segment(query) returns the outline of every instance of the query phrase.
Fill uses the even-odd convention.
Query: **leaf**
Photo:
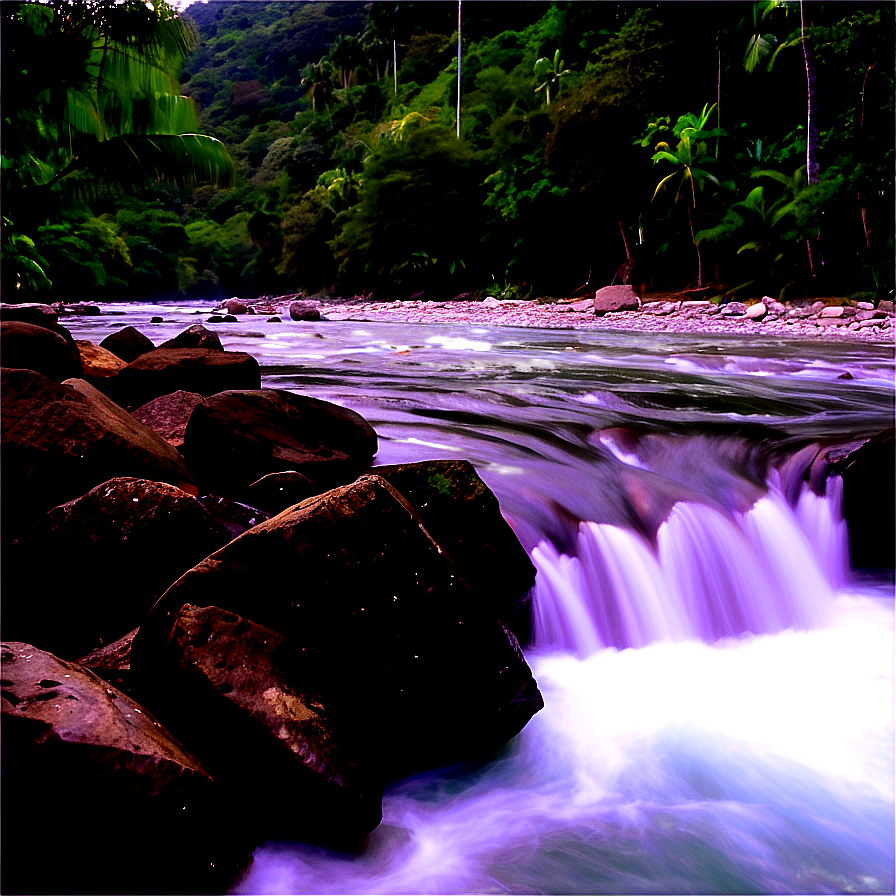
[[[762,60],[768,57],[777,42],[777,38],[771,34],[757,34],[750,37],[744,56],[743,63],[747,72],[753,72]]]
[[[746,243],[737,250],[738,255],[747,250],[758,250],[759,244],[755,241],[751,241]]]

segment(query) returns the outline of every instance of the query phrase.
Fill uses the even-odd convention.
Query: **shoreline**
[[[852,316],[822,317],[808,309],[788,309],[802,316],[768,315],[763,319],[754,319],[746,315],[723,316],[718,307],[701,302],[651,302],[636,311],[614,311],[599,316],[570,304],[542,304],[535,300],[427,301],[369,301],[363,298],[345,299],[304,298],[285,296],[246,302],[256,313],[290,315],[289,306],[294,302],[317,309],[324,320],[342,320],[405,323],[436,323],[478,326],[499,326],[547,329],[576,329],[739,336],[743,335],[884,345],[894,345],[894,318],[892,312],[884,312],[885,316],[861,321]]]

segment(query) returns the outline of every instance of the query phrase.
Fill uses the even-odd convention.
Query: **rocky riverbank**
[[[599,289],[594,297],[575,301],[560,299],[500,300],[492,296],[475,300],[466,295],[450,301],[370,301],[367,297],[331,298],[322,295],[266,297],[251,301],[231,299],[221,303],[218,310],[231,314],[252,313],[293,317],[297,320],[345,320],[497,326],[741,335],[882,343],[894,342],[894,303],[882,301],[877,308],[866,302],[851,303],[835,299],[805,303],[781,303],[766,296],[761,302],[717,304],[705,299],[691,299],[674,295],[639,298],[629,286]]]

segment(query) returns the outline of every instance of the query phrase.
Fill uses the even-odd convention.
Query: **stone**
[[[840,318],[845,316],[845,310],[843,306],[825,306],[819,313],[819,318]]]
[[[295,321],[317,321],[321,320],[321,314],[318,306],[312,302],[300,301],[295,301],[289,304],[288,310],[291,319]]]
[[[205,396],[232,389],[260,389],[260,370],[257,360],[247,353],[222,351],[205,348],[158,348],[140,356],[119,372],[118,382],[122,404],[131,407],[138,407],[160,396],[181,390],[198,393]]]
[[[227,314],[221,317],[221,322],[233,323],[237,322],[237,317],[232,314]]]
[[[892,300],[882,300],[878,302],[877,309],[879,311],[885,312],[889,314],[893,314],[896,309]]]
[[[101,483],[83,495],[45,512],[5,557],[4,572],[15,582],[18,572],[40,569],[41,599],[4,601],[4,632],[16,640],[26,640],[67,659],[75,659],[104,644],[110,643],[140,624],[161,594],[182,574],[231,540],[231,535],[195,497],[167,483],[129,477],[117,477]],[[53,564],[42,564],[48,546],[52,546]],[[77,569],[90,573],[71,575]]]
[[[144,893],[151,894],[224,892],[249,863],[249,842],[239,842],[233,831],[240,821],[226,812],[217,787],[205,769],[143,708],[87,670],[22,642],[4,642],[0,648],[2,663],[2,799],[4,860],[0,869],[0,885],[5,893]]]
[[[165,710],[167,719],[181,740],[189,744],[226,794],[230,811],[254,817],[266,838],[287,838],[336,845],[352,845],[374,829],[382,818],[382,783],[375,764],[353,756],[351,740],[341,735],[337,715],[330,710],[329,701],[318,693],[303,691],[292,682],[295,654],[302,650],[294,639],[215,606],[197,607],[186,603],[177,613],[162,664],[170,686]]]
[[[220,338],[216,332],[208,330],[203,324],[194,324],[172,339],[162,343],[159,347],[172,349],[193,348],[200,348],[220,351],[224,350]]]
[[[746,314],[747,310],[747,306],[741,302],[733,301],[735,302],[729,302],[721,306],[720,314],[725,317],[738,316],[742,316]]]
[[[223,307],[229,314],[234,315],[244,314],[247,312],[248,306],[244,301],[234,297],[223,302]]]
[[[594,303],[593,299],[586,299],[581,301],[572,303],[568,307],[570,310],[581,313],[594,313]]]
[[[861,321],[865,321],[873,319],[875,316],[875,311],[872,309],[860,309],[855,313],[856,320]],[[868,303],[859,303],[862,304],[870,304]]]
[[[110,334],[101,341],[100,346],[116,355],[127,363],[135,360],[141,355],[156,348],[154,343],[140,331],[130,325]]]
[[[499,299],[493,296],[488,296],[483,299],[481,303],[483,307],[487,307],[492,308],[500,307],[502,303]]]
[[[163,323],[164,321],[162,317],[160,316],[154,316],[150,319],[150,323]]]
[[[60,312],[66,314],[72,314],[92,316],[101,315],[101,309],[95,304],[82,302],[71,304],[61,303],[57,306]]]
[[[182,445],[188,421],[195,407],[203,401],[202,396],[195,392],[179,390],[159,397],[135,409],[131,413],[134,418],[157,433],[171,445],[177,449]]]
[[[85,340],[74,340],[79,353],[83,371],[80,377],[114,400],[117,398],[117,377],[120,370],[126,366],[126,362],[110,351]]]
[[[623,311],[634,311],[639,309],[640,300],[632,285],[605,286],[597,290],[593,301],[594,313],[599,316],[610,312]]]
[[[0,322],[15,321],[27,323],[53,330],[58,326],[58,312],[50,305],[39,303],[23,303],[17,304],[0,302]]]
[[[766,306],[762,301],[749,306],[746,311],[746,318],[753,320],[760,320],[766,316],[768,310]]]
[[[840,474],[843,482],[843,513],[848,526],[852,567],[857,568],[880,568],[893,569],[896,565],[894,558],[896,539],[896,509],[893,504],[896,491],[896,441],[892,427],[875,435],[836,464],[834,470]]]
[[[447,764],[495,748],[517,734],[544,703],[515,638],[494,614],[485,597],[469,587],[405,500],[381,477],[366,474],[352,483],[306,500],[250,530],[200,563],[171,586],[147,617],[134,640],[130,663],[136,691],[152,710],[162,715],[173,690],[166,658],[180,611],[187,603],[198,607],[212,595],[217,606],[289,638],[289,684],[296,694],[318,694],[339,722],[341,735],[384,780]]]
[[[668,314],[677,312],[681,306],[681,302],[665,302],[661,304],[660,313],[663,314]]]
[[[245,493],[246,502],[275,514],[321,491],[309,478],[294,470],[267,474],[249,485]]]
[[[377,447],[376,435],[368,423],[357,413],[330,403],[283,390],[229,390],[209,397],[194,409],[186,429],[182,451],[203,490],[231,496],[241,496],[249,485],[269,473],[295,470],[312,481],[319,491],[349,480],[368,467]]]
[[[874,310],[874,304],[871,302],[864,302],[860,301],[856,303],[856,309],[863,311],[869,311]]]
[[[126,634],[112,642],[95,649],[84,656],[77,659],[78,664],[88,669],[101,679],[130,697],[130,652],[133,639],[139,629],[135,628]]]
[[[2,432],[2,466],[4,525],[8,537],[46,510],[85,493],[94,486],[116,476],[130,476],[166,482],[188,489],[192,487],[192,478],[181,455],[163,439],[82,379],[67,380],[65,384],[56,384],[36,372],[3,368],[0,381],[3,395]]]
[[[256,525],[270,518],[271,514],[261,509],[252,506],[215,495],[201,495],[197,499],[205,508],[212,518],[227,529],[230,534],[231,540]]]
[[[34,370],[56,382],[81,374],[81,363],[76,348],[74,352],[61,334],[45,327],[19,321],[0,322],[0,358],[4,367]]]
[[[535,568],[516,536],[502,515],[497,499],[469,462],[464,460],[435,460],[416,463],[377,467],[372,470],[391,484],[420,516],[430,535],[451,559],[465,580],[488,598],[497,616],[511,629],[520,641],[527,642],[529,638],[529,594],[535,582]]]
[[[882,324],[882,320],[874,318],[867,319],[863,318],[858,320],[856,327],[860,329],[864,329],[872,327],[878,327]]]
[[[277,323],[282,322],[280,317],[276,316],[271,316],[273,317],[268,318],[268,322],[275,323]]]
[[[220,323],[224,321],[224,316],[220,315],[212,315],[207,319],[207,323]]]

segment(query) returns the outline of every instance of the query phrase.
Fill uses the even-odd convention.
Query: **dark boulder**
[[[100,346],[106,349],[128,363],[135,360],[141,355],[153,350],[155,346],[151,340],[134,327],[127,326],[109,335],[101,341]]]
[[[378,825],[381,818],[382,783],[357,766],[334,724],[325,699],[318,694],[297,690],[291,682],[291,655],[302,648],[275,631],[213,606],[201,608],[186,604],[178,612],[164,659],[171,686],[164,711],[177,734],[198,755],[224,792],[233,811],[257,820],[260,836],[310,840],[336,845],[355,843]]]
[[[202,402],[202,396],[197,393],[180,390],[159,397],[135,409],[131,413],[134,418],[157,433],[176,449],[183,445],[184,436],[189,418],[196,406]]]
[[[4,893],[132,894],[209,893],[226,891],[249,861],[246,846],[234,843],[234,818],[226,812],[211,776],[143,708],[87,670],[19,641],[2,643],[2,767],[3,861],[0,865],[0,886]]]
[[[837,463],[833,469],[842,476],[844,516],[848,525],[852,566],[858,568],[870,567],[893,569],[896,565],[896,548],[896,508],[893,503],[896,492],[896,441],[893,427],[877,434]]]
[[[131,691],[130,680],[130,652],[133,639],[138,629],[136,628],[116,640],[94,650],[77,660],[78,664],[88,669],[104,681],[129,696]]]
[[[47,511],[9,553],[6,559],[12,568],[3,570],[15,578],[15,566],[34,575],[39,569],[40,599],[16,599],[15,588],[4,603],[3,627],[8,637],[29,641],[70,660],[117,639],[141,623],[160,595],[182,574],[232,539],[227,528],[215,520],[196,498],[169,484],[141,479],[122,477],[107,480],[80,497]],[[54,562],[45,562],[49,550]]]
[[[165,721],[165,708],[177,688],[168,657],[178,615],[186,603],[199,606],[213,598],[216,606],[277,632],[289,640],[286,681],[295,693],[320,695],[347,745],[385,779],[487,753],[518,733],[544,703],[515,638],[499,621],[484,596],[470,588],[406,501],[381,477],[366,474],[353,483],[311,498],[251,529],[183,575],[156,604],[135,637],[130,661],[136,694]]]
[[[195,324],[179,334],[172,339],[162,343],[159,348],[202,348],[219,351],[224,351],[220,338],[216,332],[209,330],[202,324]]]
[[[58,312],[49,305],[38,303],[23,303],[17,304],[0,302],[0,321],[18,321],[44,327],[52,330],[56,328],[58,320]]]
[[[211,517],[219,524],[225,527],[230,534],[231,540],[249,529],[270,518],[271,514],[266,512],[262,509],[215,495],[202,495],[197,498]]]
[[[3,399],[2,428],[2,471],[5,538],[10,538],[38,515],[48,509],[83,494],[96,485],[116,476],[130,476],[167,482],[189,490],[192,486],[192,479],[180,454],[156,433],[144,426],[104,395],[82,380],[70,380],[60,385],[33,371],[3,368],[0,378]]]
[[[120,372],[118,381],[121,388],[122,403],[130,407],[138,407],[162,395],[181,390],[195,392],[205,396],[232,389],[260,389],[260,369],[258,363],[251,355],[240,352],[228,352],[205,348],[181,349],[159,348],[142,355],[128,365]]]
[[[321,314],[318,306],[312,302],[302,301],[295,301],[289,304],[289,313],[292,320],[297,321],[317,321],[321,320]]]
[[[616,285],[598,289],[594,298],[594,313],[599,316],[611,312],[638,310],[640,303],[638,296],[631,285]]]
[[[367,467],[376,451],[376,435],[367,422],[357,413],[330,403],[283,390],[227,391],[208,397],[194,409],[186,429],[182,451],[203,490],[220,494],[242,496],[249,485],[268,473],[295,470],[313,482],[319,490],[350,480]]]
[[[60,333],[45,327],[18,321],[0,322],[0,362],[4,367],[28,369],[36,371],[55,382],[61,382],[68,378],[81,375],[81,363],[77,350],[73,350]]]
[[[249,485],[245,493],[246,500],[251,505],[275,514],[321,491],[314,483],[301,473],[292,470],[267,474]]]
[[[114,400],[117,400],[117,377],[120,370],[127,365],[125,361],[110,351],[85,340],[75,340],[82,366],[81,378]]]
[[[527,640],[529,635],[528,596],[535,582],[535,568],[513,531],[502,516],[497,499],[468,461],[437,460],[425,462],[373,468],[373,472],[387,480],[408,502],[420,516],[433,539],[446,551],[465,580],[489,599],[497,616],[508,625],[521,640]]]

